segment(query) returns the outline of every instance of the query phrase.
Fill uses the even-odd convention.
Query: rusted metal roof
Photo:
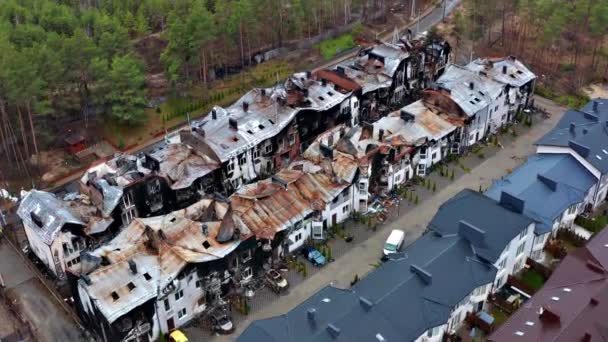
[[[333,70],[320,70],[315,73],[315,76],[321,79],[325,79],[330,82],[346,90],[354,92],[361,90],[362,87],[356,82],[351,79],[344,74]]]
[[[151,299],[162,295],[162,290],[170,284],[188,263],[202,263],[220,259],[236,249],[239,244],[251,235],[241,234],[239,239],[234,239],[224,243],[217,242],[217,237],[222,228],[222,221],[197,222],[188,218],[197,216],[196,212],[206,210],[214,201],[204,200],[188,208],[162,216],[147,218],[136,218],[111,241],[90,254],[95,257],[107,259],[109,265],[101,266],[88,274],[90,285],[81,280],[81,286],[95,302],[97,307],[110,323]]]
[[[269,179],[245,186],[231,196],[231,207],[238,220],[248,227],[256,237],[264,239],[272,239],[276,233],[287,229],[317,210],[324,210],[327,203],[330,202],[351,184],[337,183],[324,173],[314,173],[284,169],[275,175],[275,181]]]
[[[160,163],[160,175],[167,178],[171,181],[171,189],[176,190],[183,189],[189,187],[198,179],[205,176],[220,167],[220,164],[210,157],[201,153],[185,144],[178,143],[176,144],[168,144],[163,148],[149,155]]]

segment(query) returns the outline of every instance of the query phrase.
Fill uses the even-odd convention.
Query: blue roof
[[[524,214],[537,222],[536,233],[540,235],[551,231],[554,220],[561,216],[568,207],[583,202],[586,194],[597,181],[594,176],[572,156],[565,154],[537,154],[532,156],[523,164],[502,180],[495,181],[485,194],[498,202],[503,191],[518,198],[524,202]]]
[[[553,130],[552,130],[536,142],[536,145],[541,145],[565,147],[569,147],[576,151],[579,155],[585,159],[603,174],[608,173],[608,99],[595,99],[583,107],[580,111],[576,110],[568,110]]]
[[[441,236],[435,233],[427,233],[407,248],[396,259],[390,260],[353,286],[352,290],[342,290],[327,286],[283,316],[253,322],[237,340],[241,342],[263,342],[362,341],[377,341],[380,336],[389,341],[413,341],[429,329],[447,323],[453,308],[475,288],[494,282],[497,268],[476,258],[467,240],[457,236]],[[330,324],[340,330],[333,338],[328,328]],[[315,320],[308,319],[308,310],[315,308]]]
[[[473,190],[465,189],[440,206],[438,211],[429,224],[429,229],[443,235],[449,235],[464,234],[471,244],[477,256],[491,263],[495,263],[508,243],[530,225],[535,222],[524,215],[509,209],[501,205],[495,200]]]

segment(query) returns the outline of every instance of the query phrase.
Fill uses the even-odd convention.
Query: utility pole
[[[443,0],[443,12],[442,21],[445,21],[446,11],[447,4],[447,0]]]

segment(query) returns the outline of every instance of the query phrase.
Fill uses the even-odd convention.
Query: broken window
[[[197,304],[199,306],[201,306],[205,304],[206,303],[206,299],[204,294],[203,296],[200,296],[202,297],[198,299]]]
[[[197,280],[195,283],[195,287],[198,288],[202,287],[201,286],[201,280]]]
[[[42,220],[36,213],[32,212],[31,211],[30,216],[35,225],[41,228],[44,226]]]
[[[251,278],[253,275],[252,269],[251,267],[247,267],[243,270],[242,275],[242,279],[246,280]]]
[[[208,249],[212,246],[210,244],[206,239],[202,244],[205,249]]]
[[[178,318],[181,319],[185,317],[186,315],[186,308],[184,308],[178,311]]]
[[[239,165],[241,165],[241,166],[245,164],[246,164],[246,157],[244,152],[239,158]]]
[[[144,277],[146,281],[150,281],[151,279],[151,275],[150,277],[149,273],[145,272],[147,273],[144,273]]]
[[[164,308],[166,312],[167,310],[167,312],[171,310],[170,303],[168,298],[165,298],[164,301]]]
[[[127,286],[129,290],[129,291],[133,291],[136,287],[134,283],[133,282],[129,282],[127,285]]]
[[[111,296],[114,301],[116,301],[120,298],[116,291],[112,291],[114,292],[111,292]]]
[[[178,301],[182,298],[183,298],[183,290],[179,290],[179,291],[175,293],[175,300]]]
[[[267,153],[267,154],[272,152],[272,143],[269,141],[268,141],[265,147],[265,153]]]
[[[242,262],[245,263],[251,260],[252,258],[252,253],[250,249],[246,250],[245,250],[242,255]]]
[[[296,141],[296,137],[294,133],[291,133],[289,136],[289,144],[290,146],[294,145]]]

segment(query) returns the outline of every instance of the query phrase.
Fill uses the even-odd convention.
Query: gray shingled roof
[[[52,243],[58,231],[60,231],[65,224],[73,224],[85,226],[85,224],[66,208],[60,199],[56,198],[53,194],[46,192],[35,190],[31,190],[22,200],[18,209],[17,213],[25,225],[29,226],[38,234],[42,241],[49,245]],[[41,221],[35,223],[34,218]]]
[[[238,339],[239,342],[263,342],[362,341],[412,341],[429,329],[446,323],[454,307],[477,287],[493,282],[497,268],[478,259],[473,253],[468,241],[458,236],[442,236],[430,232],[419,239],[402,253],[399,259],[390,260],[358,283],[350,290],[342,290],[331,287],[326,287],[284,315],[252,323]],[[308,319],[308,312],[314,308],[314,319]],[[340,331],[335,335],[334,327]]]
[[[538,145],[542,145],[564,147],[569,147],[576,151],[579,155],[585,159],[603,174],[608,173],[608,99],[595,99],[580,110],[568,110],[553,130],[552,130],[535,143]]]
[[[465,189],[446,202],[442,204],[437,213],[429,224],[430,229],[442,235],[453,235],[462,233],[463,226],[473,228],[464,230],[473,233],[467,236],[477,255],[492,263],[496,262],[506,245],[515,237],[535,221],[523,215],[507,209],[502,206],[496,201],[473,190]],[[475,234],[476,228],[480,234]]]

